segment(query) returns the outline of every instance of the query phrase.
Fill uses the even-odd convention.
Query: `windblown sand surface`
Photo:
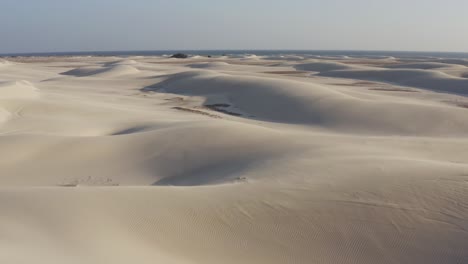
[[[197,57],[185,60],[151,57],[12,58],[0,61],[0,263],[94,264],[163,263],[237,264],[242,263],[344,263],[368,264],[381,263],[409,263],[413,264],[468,263],[468,61],[431,58],[422,59],[279,56],[274,57],[239,56],[215,58]]]

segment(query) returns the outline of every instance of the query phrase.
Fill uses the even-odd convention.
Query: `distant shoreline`
[[[169,55],[180,52],[192,55],[209,56],[207,55],[220,56],[225,54],[228,55],[233,55],[250,54],[262,56],[275,55],[303,55],[326,56],[352,56],[387,57],[440,57],[447,58],[468,59],[468,52],[437,52],[415,51],[360,51],[332,50],[154,50],[152,51],[94,51],[72,52],[43,52],[21,53],[8,53],[0,54],[0,57],[53,57],[96,56],[160,56]]]

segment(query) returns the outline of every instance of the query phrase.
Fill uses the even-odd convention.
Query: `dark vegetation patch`
[[[216,104],[212,104],[206,105],[204,106],[211,107],[230,107],[230,105],[228,104],[222,103],[218,103]]]
[[[270,74],[277,74],[282,75],[299,74],[307,74],[310,72],[302,71],[268,71],[263,73]]]
[[[183,53],[178,53],[174,54],[170,57],[173,58],[184,59],[188,58],[188,55]]]
[[[452,100],[446,100],[448,101],[443,101],[443,102],[459,107],[463,108],[468,109],[468,101]]]
[[[234,116],[242,116],[242,114],[237,113],[229,111],[226,109],[224,109],[231,106],[228,104],[223,103],[219,103],[217,104],[208,104],[204,105],[205,107],[214,111],[215,111],[223,113]]]
[[[468,103],[464,102],[466,103],[458,103],[457,105],[458,107],[467,108],[468,110]]]
[[[389,87],[384,84],[370,81],[357,81],[359,82],[347,83],[334,83],[333,85],[347,86],[356,87],[370,87],[369,90],[379,91],[396,92],[420,92],[418,91],[413,89],[407,88]]]
[[[59,187],[77,187],[81,185],[86,186],[119,186],[119,183],[114,182],[111,178],[105,178],[93,177],[89,176],[85,178],[74,179],[69,181],[62,184],[58,184]]]
[[[212,114],[202,111],[190,108],[182,107],[174,107],[172,108],[181,111],[189,112],[191,113],[198,114],[210,117],[219,119],[223,117],[216,115]]]
[[[182,97],[175,97],[171,98],[167,98],[163,100],[174,102],[179,102],[184,101],[184,98]]]
[[[369,88],[369,90],[381,91],[398,92],[411,92],[415,93],[420,91],[410,89],[402,88]]]
[[[357,81],[359,82],[347,83],[333,83],[332,85],[349,86],[382,86],[382,84],[380,83],[368,81]]]

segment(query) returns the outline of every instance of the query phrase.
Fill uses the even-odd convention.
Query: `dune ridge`
[[[0,99],[33,99],[39,97],[39,89],[34,86],[31,82],[24,80],[18,81],[0,82]]]

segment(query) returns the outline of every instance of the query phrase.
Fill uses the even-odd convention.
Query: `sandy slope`
[[[264,57],[250,55],[242,57],[196,58],[181,60],[159,57],[17,58],[0,62],[0,263],[8,263],[370,263],[468,263],[468,101],[467,68],[463,60],[421,59],[284,56]]]

